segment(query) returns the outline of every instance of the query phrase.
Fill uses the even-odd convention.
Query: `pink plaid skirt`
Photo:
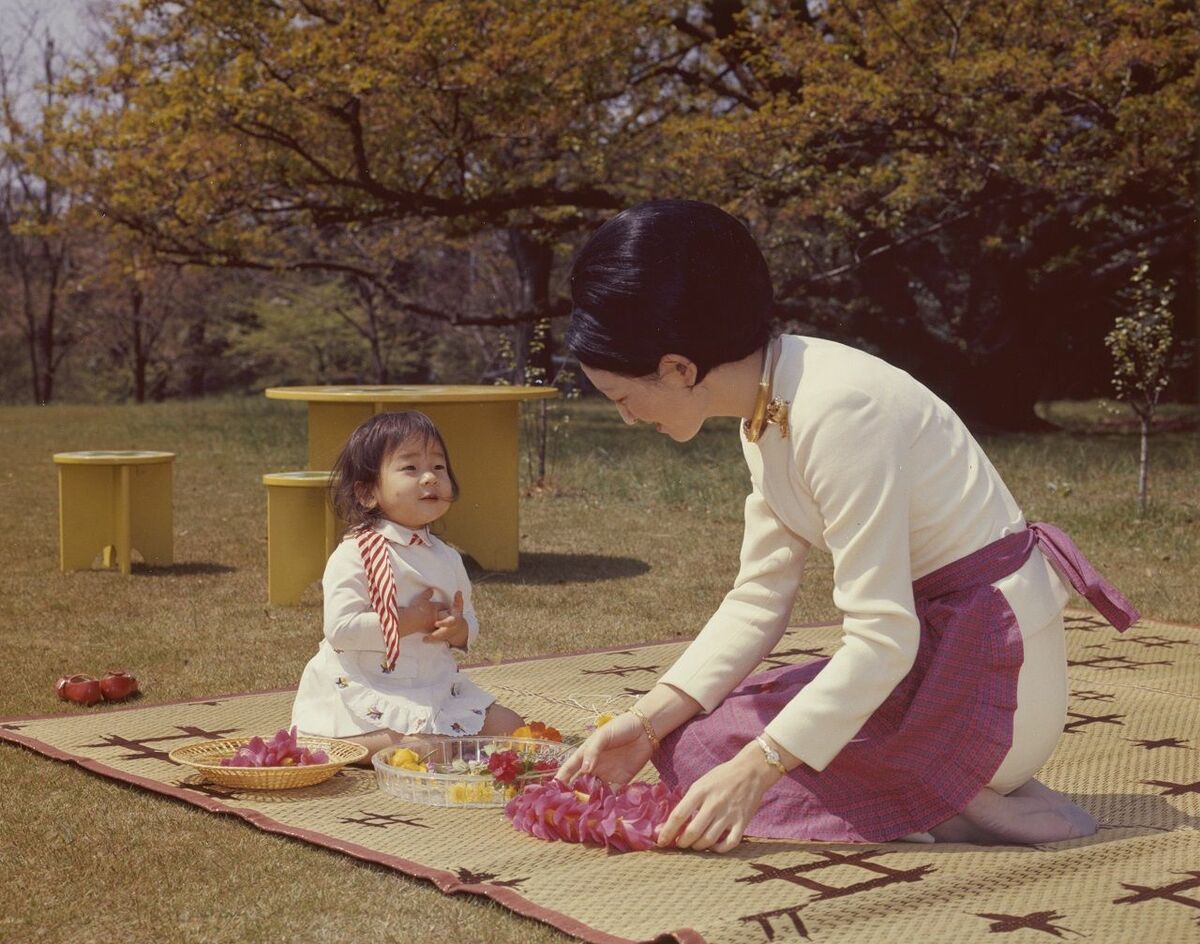
[[[769,790],[745,833],[758,837],[880,843],[927,830],[957,814],[991,780],[1010,748],[1023,648],[1017,620],[1003,595],[992,584],[1022,567],[1036,545],[1113,626],[1123,632],[1139,615],[1129,602],[1101,577],[1064,532],[1050,524],[1033,524],[913,582],[921,635],[914,667],[833,761],[820,773],[801,764]],[[828,659],[799,666],[786,666],[749,677],[710,714],[696,717],[664,738],[654,762],[667,785],[687,787],[710,769],[734,756],[822,669]]]

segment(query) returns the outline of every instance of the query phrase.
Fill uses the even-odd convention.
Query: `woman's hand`
[[[437,618],[434,622],[434,630],[423,638],[423,642],[445,642],[453,647],[462,648],[466,646],[469,639],[469,626],[463,615],[463,596],[461,591],[456,591],[451,610],[437,610]]]
[[[779,770],[766,763],[760,749],[753,741],[730,760],[717,766],[693,783],[660,830],[658,841],[660,847],[672,846],[725,853],[740,844],[744,830],[757,811],[767,790],[783,776]]]
[[[651,746],[639,719],[631,713],[624,713],[617,716],[591,734],[560,767],[556,774],[557,779],[569,784],[579,774],[592,774],[609,783],[628,783],[644,766],[651,756]]]

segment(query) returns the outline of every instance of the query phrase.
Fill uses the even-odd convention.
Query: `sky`
[[[30,20],[35,17],[44,29],[48,28],[58,45],[71,50],[86,38],[86,10],[93,0],[0,0],[0,47],[11,54]]]
[[[0,0],[0,56],[18,114],[27,114],[37,96],[32,84],[43,79],[39,53],[44,35],[49,31],[60,57],[72,57],[87,43],[89,35],[87,9],[98,0]],[[30,23],[38,24],[31,41],[29,36]]]

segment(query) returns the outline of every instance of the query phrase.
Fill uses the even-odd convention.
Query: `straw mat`
[[[441,809],[408,804],[379,792],[368,769],[346,770],[323,784],[291,791],[257,792],[213,786],[167,760],[168,751],[193,739],[270,734],[288,722],[292,691],[220,696],[183,703],[0,721],[0,738],[101,774],[281,833],[429,880],[446,892],[479,894],[584,939],[597,942],[646,941],[669,935],[683,942],[808,941],[851,944],[919,940],[924,944],[1082,937],[1092,942],[1200,941],[1200,628],[1146,621],[1120,637],[1092,614],[1072,612],[1067,623],[1072,696],[1066,732],[1041,778],[1090,810],[1103,824],[1092,838],[1034,848],[899,843],[860,845],[748,841],[728,856],[668,850],[612,856],[598,849],[540,841],[514,831],[500,811]],[[552,657],[473,668],[472,677],[524,715],[578,733],[599,709],[618,706],[650,687],[684,646],[683,642]],[[838,642],[837,627],[793,627],[764,667],[829,655]]]

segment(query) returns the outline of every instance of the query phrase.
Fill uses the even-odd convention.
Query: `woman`
[[[745,834],[793,839],[1041,842],[1090,835],[1097,825],[1086,812],[1033,779],[1061,736],[1068,698],[1062,613],[1068,595],[1059,571],[1123,630],[1137,614],[1053,526],[1029,526],[994,468],[953,411],[907,374],[870,355],[832,342],[792,335],[770,340],[771,282],[764,259],[745,227],[715,206],[689,201],[654,201],[625,210],[599,229],[580,253],[571,276],[574,309],[566,340],[590,380],[629,423],[648,422],[677,441],[689,440],[709,416],[742,417],[742,447],[754,487],[746,502],[741,565],[734,587],[695,641],[635,708],[594,732],[559,773],[564,780],[583,772],[625,783],[652,759],[665,781],[689,788],[659,835],[660,844],[728,852]],[[834,565],[834,601],[843,615],[843,645],[828,661],[746,677],[782,638],[808,551],[813,545],[828,550]]]

